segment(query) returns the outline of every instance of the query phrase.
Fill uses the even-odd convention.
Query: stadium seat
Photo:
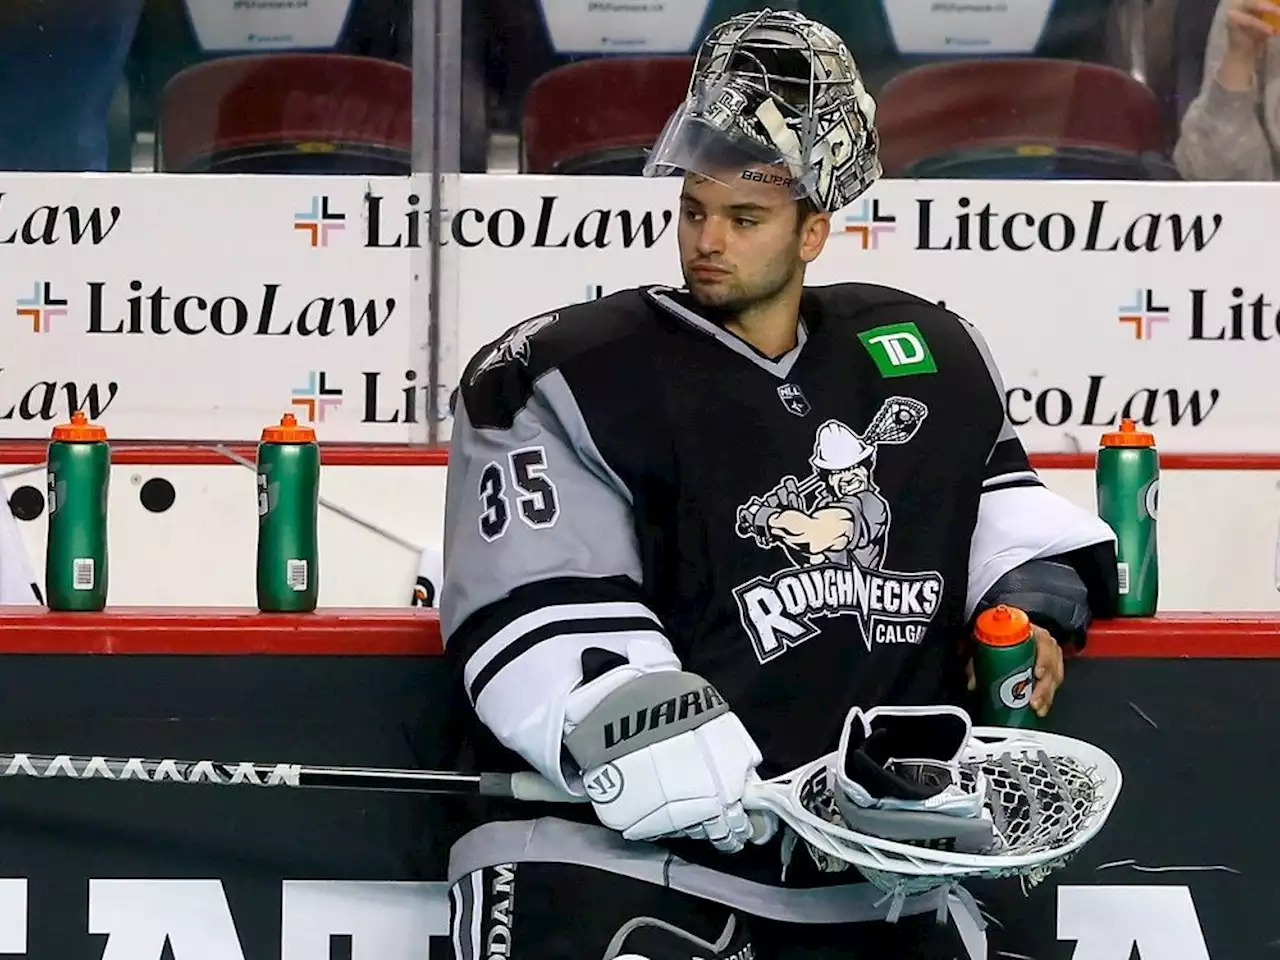
[[[692,71],[692,56],[661,56],[657,57],[607,57],[581,61],[553,69],[536,79],[525,100],[521,128],[522,148],[521,172],[566,174],[637,175],[669,116],[684,98]]]
[[[283,42],[266,48],[248,46],[248,41],[235,42],[233,33],[225,37],[203,37],[197,29],[191,10],[205,8],[234,22],[237,6],[218,0],[147,0],[126,67],[131,97],[129,114],[134,131],[156,131],[167,84],[178,74],[200,64],[230,57],[292,53],[329,53],[383,59],[410,66],[411,60],[411,0],[352,0],[344,20],[318,30],[316,36],[337,37],[331,44],[310,47]],[[310,7],[298,4],[299,16],[306,16]],[[214,44],[206,50],[205,42]]]
[[[524,100],[539,77],[558,67],[601,59],[598,55],[568,54],[556,49],[541,11],[542,0],[468,0],[463,6],[464,34],[468,21],[485,33],[487,77],[494,111],[491,123],[495,129],[518,133],[521,124]],[[677,0],[706,7],[702,27],[685,50],[636,51],[618,56],[672,56],[694,54],[706,28],[734,15],[768,5],[776,9],[791,6],[785,2],[764,3],[749,0]],[[619,19],[636,17],[619,3]]]
[[[909,179],[1002,179],[1157,180],[1179,180],[1181,176],[1171,161],[1162,155],[1151,153],[1136,155],[1101,148],[1079,147],[1052,147],[1037,144],[1029,145],[965,149],[941,153],[913,163],[903,171],[902,177]]]
[[[158,139],[158,169],[171,172],[355,174],[360,175],[407,175],[410,171],[412,136],[412,80],[410,68],[386,60],[333,54],[277,54],[219,58],[182,70],[165,87],[161,99]]]
[[[916,53],[900,50],[883,0],[801,0],[797,7],[805,14],[828,24],[844,38],[865,76],[869,89],[874,93],[895,76],[915,67],[967,57],[989,56],[980,48],[945,55]],[[1023,56],[1107,63],[1141,74],[1144,65],[1130,63],[1130,52],[1117,42],[1115,36],[1121,18],[1131,7],[1130,0],[1053,0],[1041,34],[1024,50],[994,50],[988,55],[1000,57]],[[908,5],[916,9],[927,10],[927,5]],[[1137,0],[1137,5],[1144,5],[1148,0]]]
[[[1159,106],[1153,92],[1121,70],[1096,64],[1036,58],[965,59],[916,67],[891,80],[879,94],[877,119],[887,177],[957,175],[966,162],[975,176],[982,164],[1009,177],[1019,167],[1026,175],[1061,176],[1056,170],[1074,170],[1074,176],[1111,178],[1119,165],[1134,172],[1156,168],[1143,166],[1145,156],[1159,155],[1163,145]],[[951,173],[935,172],[948,167]]]

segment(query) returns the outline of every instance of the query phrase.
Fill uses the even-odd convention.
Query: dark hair
[[[798,234],[801,231],[808,218],[811,214],[818,213],[819,210],[815,202],[810,198],[805,197],[796,200],[796,230]]]

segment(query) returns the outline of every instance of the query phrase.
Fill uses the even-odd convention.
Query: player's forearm
[[[578,771],[565,768],[561,746],[566,731],[601,700],[631,680],[649,673],[680,669],[680,662],[654,613],[619,586],[609,582],[568,580],[527,586],[475,616],[448,638],[449,655],[462,664],[463,683],[478,718],[504,746],[523,757],[533,768],[568,791],[581,792],[576,780]]]

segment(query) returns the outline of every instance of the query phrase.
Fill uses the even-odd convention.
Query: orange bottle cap
[[[1018,608],[1001,604],[985,611],[977,618],[974,630],[975,639],[990,646],[1001,647],[1015,646],[1025,641],[1031,632],[1031,625],[1027,614]]]
[[[279,425],[268,426],[263,429],[261,440],[268,443],[311,443],[316,441],[315,431],[311,427],[298,425],[295,415],[291,413],[284,413]]]
[[[98,442],[107,440],[107,434],[103,427],[89,422],[84,412],[80,410],[72,411],[70,422],[55,426],[52,432],[52,440],[63,442]]]
[[[1104,433],[1101,438],[1101,446],[1106,447],[1150,447],[1155,445],[1154,436],[1149,432],[1139,430],[1133,420],[1127,418],[1122,420],[1118,431]]]

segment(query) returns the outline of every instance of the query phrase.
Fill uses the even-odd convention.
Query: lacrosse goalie
[[[934,895],[914,895],[892,906],[853,869],[834,869],[773,818],[744,811],[744,789],[845,748],[850,759],[831,775],[834,814],[909,840],[969,849],[991,842],[976,782],[961,775],[955,756],[967,731],[965,638],[975,613],[1002,601],[1027,609],[1037,626],[1036,709],[1047,711],[1063,672],[1060,643],[1082,643],[1092,618],[1114,612],[1115,540],[1107,525],[1043,487],[1005,414],[1003,385],[978,330],[945,308],[898,290],[860,283],[806,289],[805,267],[823,252],[833,214],[859,198],[880,176],[874,104],[845,45],[832,30],[797,13],[763,11],[715,25],[700,47],[687,95],[650,154],[647,175],[677,174],[682,289],[647,286],[539,315],[480,350],[462,375],[448,465],[441,622],[459,704],[458,764],[478,770],[534,770],[585,802],[562,806],[483,801],[460,826],[450,857],[454,952],[463,960],[500,956],[531,960],[796,960],[807,957],[950,959],[974,948]],[[924,707],[928,719],[873,711]]]

